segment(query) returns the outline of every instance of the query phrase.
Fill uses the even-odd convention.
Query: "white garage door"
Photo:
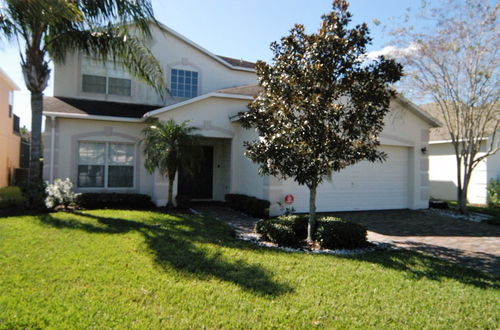
[[[361,162],[333,175],[332,182],[326,181],[318,187],[316,206],[318,212],[329,211],[367,210],[386,209],[399,209],[408,208],[408,189],[409,177],[408,148],[404,147],[384,146],[380,148],[387,153],[388,157],[384,163]],[[295,198],[294,207],[297,212],[308,212],[309,206],[309,190],[305,187],[299,185],[288,179],[283,185],[284,194],[292,194]]]

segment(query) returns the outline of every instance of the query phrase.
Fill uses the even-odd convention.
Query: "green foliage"
[[[266,200],[256,198],[256,197],[239,194],[226,194],[225,199],[228,205],[232,208],[249,214],[256,217],[266,218],[269,216],[269,212],[270,202]]]
[[[192,175],[199,167],[199,161],[202,150],[198,144],[199,135],[194,134],[198,128],[188,126],[189,120],[178,124],[172,119],[162,122],[155,118],[151,118],[148,122],[148,126],[143,130],[144,140],[144,153],[145,157],[144,166],[149,173],[153,173],[156,169],[162,175],[169,179],[168,207],[173,207],[173,181],[178,170],[182,167],[185,172]]]
[[[227,225],[215,219],[195,215],[123,210],[95,210],[78,212],[60,212],[38,215],[0,218],[0,302],[0,328],[15,329],[137,328],[143,329],[199,328],[222,329],[364,329],[435,328],[498,329],[498,278],[418,253],[406,251],[385,251],[353,256],[309,255],[267,249],[235,239]]]
[[[259,61],[256,66],[261,93],[249,106],[249,110],[240,114],[242,125],[247,128],[257,128],[259,140],[245,142],[247,157],[260,164],[259,174],[294,179],[298,184],[308,186],[314,197],[316,188],[324,179],[341,170],[362,160],[383,161],[387,155],[377,150],[379,143],[378,136],[383,129],[385,116],[389,109],[389,103],[395,92],[388,87],[399,80],[402,74],[402,67],[394,61],[381,57],[367,64],[363,57],[371,40],[367,25],[361,24],[349,29],[351,18],[346,1],[334,0],[333,11],[322,17],[322,24],[318,33],[306,34],[304,25],[295,25],[290,34],[271,44],[274,55],[272,64]],[[312,219],[315,207],[311,204]]]
[[[487,190],[487,196],[488,206],[491,207],[500,208],[500,181],[498,180],[492,180],[488,183]]]
[[[22,191],[19,187],[13,186],[6,187],[0,188],[0,209],[5,208],[16,208],[26,206],[26,199],[23,195]]]
[[[322,248],[333,249],[352,249],[364,247],[368,244],[366,237],[367,233],[366,229],[361,225],[334,217],[320,217],[317,222],[317,240]],[[263,219],[256,223],[255,231],[261,235],[263,240],[267,240],[285,246],[297,246],[306,239],[309,216],[306,214],[301,215],[294,215],[282,216],[272,219]]]
[[[321,247],[331,249],[352,249],[365,247],[367,244],[367,230],[361,225],[334,217],[325,217],[318,220],[317,239],[321,246]]]
[[[277,219],[264,219],[257,222],[255,226],[255,231],[260,234],[263,240],[269,241],[277,244],[280,246],[295,247],[300,245],[302,240],[298,237],[293,228],[293,223],[291,222],[281,221]]]
[[[155,207],[149,195],[130,193],[82,193],[76,197],[76,204],[80,207],[87,209],[109,208],[122,209],[147,209]]]
[[[286,224],[291,227],[298,239],[302,240],[306,239],[307,235],[307,229],[309,218],[310,217],[306,214],[303,214],[299,215],[288,215],[280,216],[276,219],[281,222]]]

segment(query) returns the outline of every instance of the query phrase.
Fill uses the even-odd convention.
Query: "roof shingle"
[[[119,117],[140,118],[147,112],[160,108],[162,106],[113,102],[71,98],[61,97],[44,97],[44,112],[49,112],[73,114],[92,115],[106,116]]]
[[[245,61],[241,59],[237,59],[219,55],[215,55],[233,66],[240,67],[244,68],[255,69],[255,63],[247,61]]]

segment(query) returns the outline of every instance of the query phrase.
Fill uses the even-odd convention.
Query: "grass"
[[[467,208],[470,212],[473,212],[491,215],[492,217],[484,222],[488,223],[496,225],[500,225],[500,208],[488,207],[490,206],[484,205],[475,205],[469,204],[468,203]],[[455,209],[457,206],[457,202],[455,201],[448,201],[448,204],[450,208]]]
[[[215,219],[183,214],[170,215],[156,212],[138,211],[97,210],[74,213],[57,213],[0,218],[0,328],[200,328],[353,328],[498,328],[500,320],[499,278],[415,253],[401,251],[372,253],[347,257],[293,253],[258,247],[236,239],[227,225]]]

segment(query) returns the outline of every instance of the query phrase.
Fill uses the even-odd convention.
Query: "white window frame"
[[[78,190],[97,190],[101,189],[112,190],[136,190],[136,160],[137,155],[135,143],[122,142],[108,141],[98,141],[86,140],[82,140],[78,141],[77,154],[78,160],[76,166],[76,171],[77,179],[76,181]],[[79,157],[80,143],[98,143],[105,144],[104,162],[103,166],[104,166],[104,186],[86,187],[82,187],[78,186],[78,177],[79,175],[78,166],[80,166]],[[109,161],[109,144],[125,144],[133,146],[133,161],[132,165],[123,165],[126,166],[132,166],[133,170],[132,171],[133,175],[132,186],[130,187],[108,187],[108,172],[109,166],[113,166]]]
[[[81,76],[81,91],[82,93],[91,94],[97,94],[114,96],[123,97],[131,97],[132,95],[132,79],[127,78],[115,77],[106,75],[106,76],[101,75],[97,74],[92,74],[82,73]],[[84,91],[84,87],[83,78],[85,75],[88,76],[101,77],[105,78],[105,91],[104,93],[98,92],[92,92]],[[110,78],[117,79],[121,79],[130,81],[130,94],[128,95],[114,94],[109,93],[109,80]]]
[[[188,69],[183,68],[171,67],[170,70],[170,83],[171,93],[173,97],[184,99],[188,99],[193,98],[199,96],[200,84],[200,75],[199,71]],[[196,73],[197,77],[196,88],[196,92],[194,96],[181,96],[175,95],[172,93],[173,89],[173,81],[172,83],[173,77],[173,70],[195,73]],[[177,86],[180,82],[176,82]],[[177,77],[179,76],[177,73]],[[185,79],[185,74],[184,77]]]

